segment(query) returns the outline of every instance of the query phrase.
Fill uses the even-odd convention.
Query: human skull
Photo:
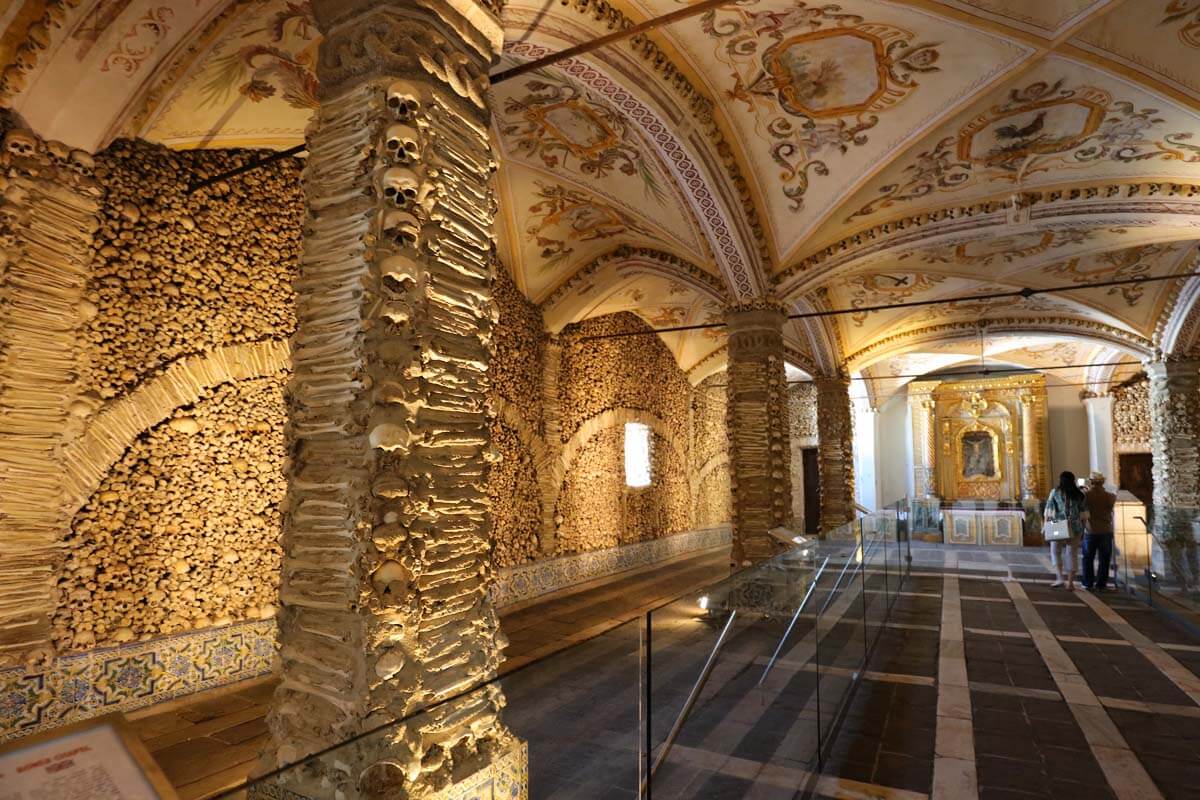
[[[386,137],[387,150],[398,163],[407,164],[419,158],[419,139],[417,131],[413,126],[402,123],[395,123],[388,127]]]
[[[95,162],[91,155],[85,151],[76,149],[70,152],[71,169],[82,176],[89,176],[93,175],[95,167]]]
[[[393,167],[383,171],[379,178],[379,187],[385,198],[400,208],[409,208],[418,200],[421,193],[421,176],[414,170],[404,167]]]
[[[420,110],[428,104],[428,90],[418,84],[407,80],[399,80],[392,83],[387,90],[387,104],[399,122],[410,122],[415,119]]]
[[[13,157],[29,158],[38,153],[39,145],[37,138],[29,130],[15,129],[8,132],[5,137],[4,144],[5,150]]]
[[[410,257],[403,255],[395,255],[384,259],[380,264],[380,273],[390,283],[404,287],[401,291],[406,291],[416,284],[417,277],[421,272],[421,266]]]
[[[68,166],[71,149],[60,141],[48,141],[46,144],[46,152],[54,162],[62,166]]]
[[[414,215],[405,211],[396,210],[387,212],[384,217],[383,224],[384,231],[393,237],[394,241],[399,245],[414,246],[419,242],[421,228],[420,223]]]

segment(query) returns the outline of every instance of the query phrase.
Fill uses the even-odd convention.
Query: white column
[[[1107,394],[1099,396],[1084,396],[1083,401],[1087,415],[1089,459],[1089,470],[1102,472],[1106,478],[1106,486],[1111,490],[1116,488],[1117,480],[1113,441],[1113,397]]]
[[[853,408],[853,437],[852,441],[855,481],[855,501],[860,505],[874,512],[878,506],[878,477],[876,468],[878,409],[871,407],[867,398],[854,398],[852,402]]]

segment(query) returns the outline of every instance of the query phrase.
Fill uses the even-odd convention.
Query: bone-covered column
[[[788,411],[782,330],[786,314],[775,304],[750,304],[729,308],[726,319],[729,337],[728,352],[727,426],[730,445],[730,467],[734,524],[731,559],[735,568],[768,558],[780,551],[784,546],[767,532],[774,527],[791,525],[790,451]]]
[[[1197,550],[1197,523],[1200,519],[1200,364],[1193,361],[1160,361],[1146,364],[1149,383],[1153,491],[1154,549],[1154,567],[1171,584],[1186,586],[1194,590],[1200,587],[1200,567]]]
[[[491,296],[494,201],[489,179],[494,166],[488,136],[487,71],[501,47],[501,31],[494,13],[467,0],[313,0],[314,11],[323,35],[318,66],[322,102],[309,133],[304,251],[297,283],[298,318],[291,397],[289,492],[284,521],[280,630],[282,680],[269,715],[274,747],[265,764],[285,763],[469,689],[496,674],[505,641],[488,598],[490,515],[483,482],[490,449],[487,371],[496,309]],[[497,687],[470,693],[301,771],[288,772],[289,788],[309,797],[417,797],[487,764],[491,755],[512,741],[497,719],[503,700]]]
[[[820,478],[821,516],[821,532],[825,534],[854,519],[853,427],[848,377],[842,375],[813,378],[817,389],[818,441],[818,455]]]
[[[59,548],[66,529],[62,449],[67,439],[80,433],[82,425],[77,404],[78,327],[94,309],[85,297],[101,192],[92,175],[93,165],[90,155],[55,142],[44,143],[29,131],[18,129],[7,132],[0,156],[0,284],[4,288],[0,309],[0,666],[47,660],[52,655],[49,620],[54,611]]]

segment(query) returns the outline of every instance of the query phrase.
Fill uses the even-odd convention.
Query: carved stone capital
[[[1187,360],[1174,361],[1168,360],[1147,362],[1144,368],[1151,382],[1151,392],[1166,390],[1173,392],[1183,392],[1200,390],[1200,362]]]
[[[485,108],[489,66],[498,58],[503,45],[503,33],[494,10],[471,0],[313,0],[314,15],[324,35],[318,59],[317,70],[322,98],[333,97],[361,81],[376,77],[435,79],[480,108]]]
[[[782,328],[787,316],[782,309],[776,305],[765,305],[736,306],[727,311],[726,320],[728,339],[729,357],[731,361],[738,359],[773,357],[784,360]]]

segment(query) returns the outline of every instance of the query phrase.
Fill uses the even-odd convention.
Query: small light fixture
[[[699,597],[697,603],[700,609],[706,611],[709,606],[709,597],[706,595]]]

